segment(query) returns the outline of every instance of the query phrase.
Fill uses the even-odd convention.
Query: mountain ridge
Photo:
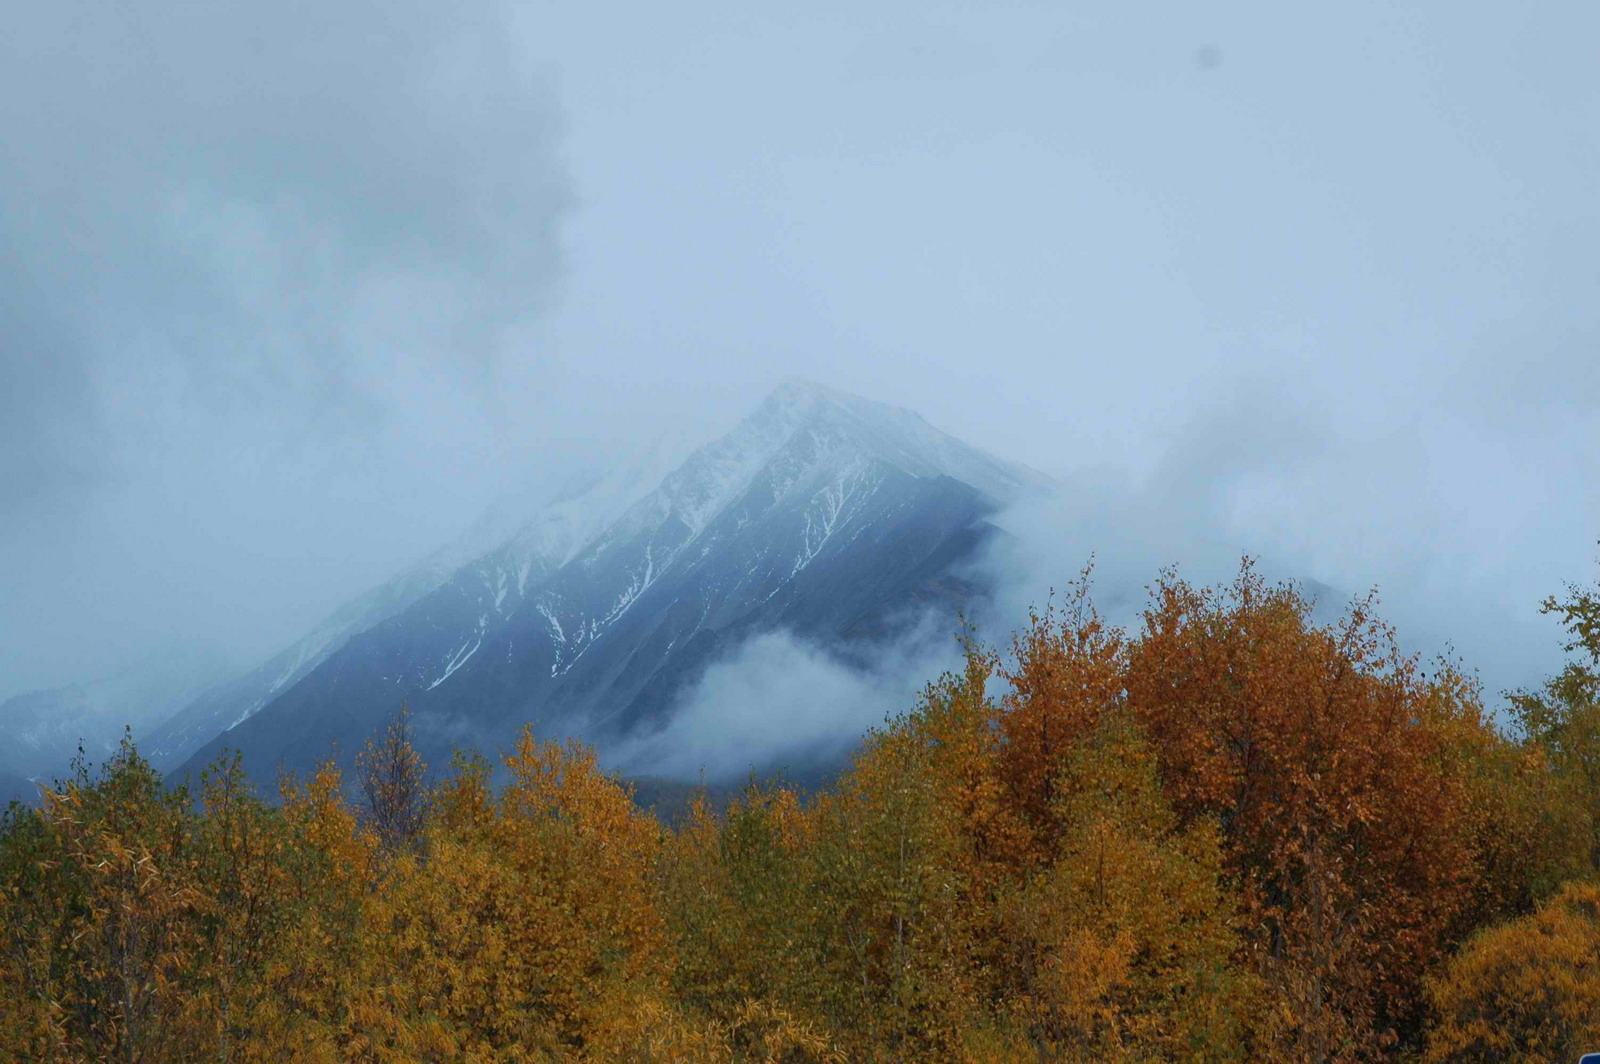
[[[913,608],[955,610],[984,590],[951,574],[996,532],[985,518],[1018,496],[1047,488],[1047,477],[966,446],[908,411],[803,382],[781,385],[732,431],[701,446],[612,518],[628,491],[609,494],[612,510],[597,517],[569,499],[565,522],[603,530],[578,547],[571,537],[531,569],[517,545],[529,537],[526,527],[387,619],[351,636],[262,707],[198,749],[179,772],[192,772],[227,746],[238,746],[258,775],[281,767],[302,768],[332,745],[349,754],[384,717],[405,703],[436,758],[451,744],[493,745],[531,718],[548,734],[575,733],[602,742],[663,720],[673,699],[716,655],[752,634],[782,626],[823,642],[892,634],[891,613]]]

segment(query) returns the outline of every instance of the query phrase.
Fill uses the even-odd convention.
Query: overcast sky
[[[1102,4],[499,4],[402,0],[248,4],[45,2],[11,5],[0,55],[0,695],[105,673],[156,650],[204,639],[249,663],[460,529],[499,493],[600,453],[641,428],[691,418],[722,425],[795,373],[912,408],[959,437],[1075,484],[1084,509],[1060,514],[1059,584],[1091,547],[1125,568],[1247,549],[1352,592],[1377,583],[1400,625],[1455,644],[1495,687],[1535,680],[1560,660],[1536,601],[1566,580],[1592,580],[1600,525],[1600,8],[1588,3]]]

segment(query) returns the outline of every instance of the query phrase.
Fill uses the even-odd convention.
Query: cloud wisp
[[[663,729],[616,750],[608,760],[613,767],[626,774],[725,783],[752,773],[799,772],[835,766],[868,730],[911,708],[923,686],[945,671],[959,667],[961,653],[952,634],[927,616],[900,638],[851,660],[784,630],[756,635],[710,666],[683,696]]]

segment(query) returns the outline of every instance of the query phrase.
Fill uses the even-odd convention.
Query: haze
[[[1023,550],[1013,575],[1045,596],[1095,551],[1106,572],[1144,580],[1169,563],[1210,579],[1247,551],[1349,593],[1377,585],[1402,634],[1429,651],[1451,643],[1494,693],[1558,668],[1558,633],[1536,614],[1540,597],[1593,576],[1600,520],[1600,361],[1593,307],[1600,243],[1600,10],[1589,4],[1121,4],[1097,16],[1053,4],[810,4],[784,12],[730,4],[441,5],[416,2],[107,5],[59,1],[14,7],[0,54],[0,696],[107,675],[153,653],[205,643],[247,665],[452,535],[507,490],[541,492],[658,427],[726,424],[792,374],[911,408],[961,439],[1054,475],[1071,489],[1058,511],[1013,516]]]

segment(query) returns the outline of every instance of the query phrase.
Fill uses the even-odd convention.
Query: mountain
[[[140,736],[140,749],[159,769],[168,770],[182,764],[206,743],[244,721],[309,674],[355,636],[400,613],[457,576],[465,567],[495,550],[516,561],[497,570],[498,592],[519,594],[522,587],[568,559],[574,551],[651,488],[686,447],[682,436],[658,437],[599,476],[570,484],[552,505],[541,494],[504,500],[474,523],[462,535],[387,582],[343,606],[304,637],[245,674],[231,678],[204,691],[170,717]]]
[[[280,767],[303,771],[333,750],[345,760],[401,705],[409,706],[423,755],[437,765],[460,745],[494,750],[530,720],[542,736],[578,734],[603,747],[662,728],[685,690],[709,664],[760,632],[785,631],[817,644],[849,649],[889,638],[931,610],[948,621],[985,591],[959,573],[996,530],[987,518],[1011,501],[1049,487],[1043,476],[970,448],[907,411],[805,383],[779,388],[733,431],[662,471],[638,462],[513,527],[485,531],[472,548],[497,540],[386,617],[359,630],[360,620],[307,640],[311,654],[285,657],[282,682],[264,694],[263,704],[199,748],[180,770],[193,773],[226,748],[239,749],[253,778],[270,779]],[[428,572],[449,569],[453,556]]]
[[[87,683],[24,693],[0,702],[0,802],[17,795],[32,797],[31,779],[47,782],[63,776],[80,749],[88,760],[97,763],[116,748],[127,727],[137,736],[171,715],[175,709],[227,676],[230,668],[219,653],[198,648],[154,655],[114,675]]]
[[[652,488],[688,448],[684,435],[656,437],[599,477],[580,472],[564,489],[566,498],[550,506],[543,491],[503,500],[457,538],[380,586],[344,605],[308,634],[247,672],[225,666],[219,654],[192,649],[155,656],[111,677],[84,684],[23,693],[0,702],[0,803],[35,794],[34,779],[46,781],[63,775],[80,746],[91,763],[114,751],[126,728],[131,728],[141,753],[163,772],[183,764],[203,745],[248,718],[308,674],[354,636],[399,613],[455,576],[463,567],[496,547],[510,547],[520,559],[519,580],[559,563]]]

